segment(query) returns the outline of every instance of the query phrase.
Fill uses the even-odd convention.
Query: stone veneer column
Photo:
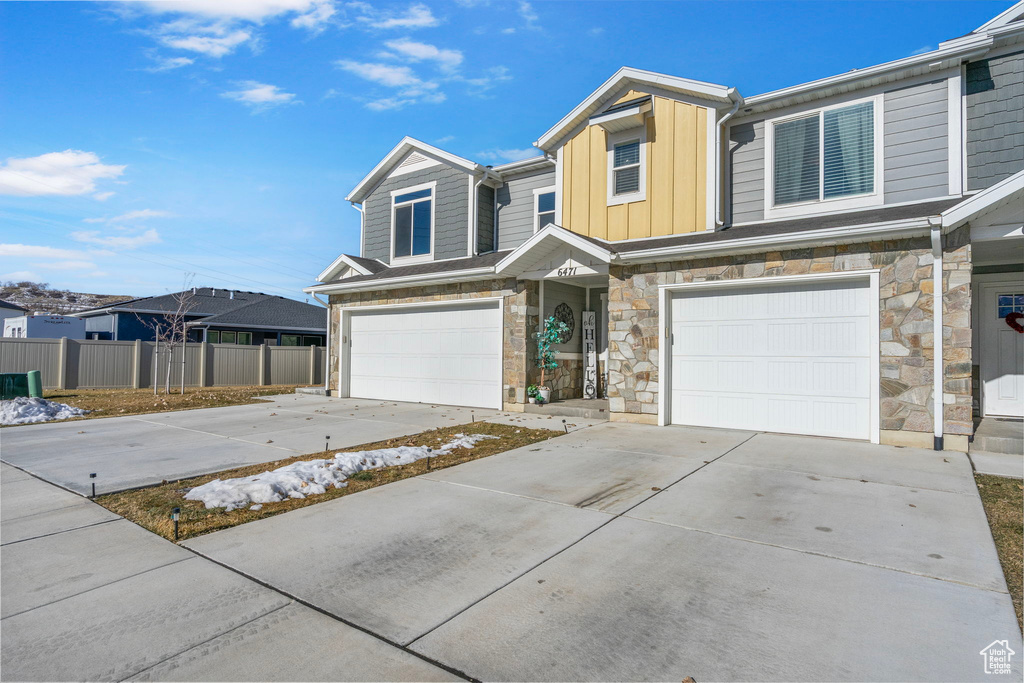
[[[537,281],[521,281],[517,282],[513,280],[511,288],[516,292],[505,297],[503,309],[504,322],[503,327],[503,352],[504,378],[503,397],[507,409],[511,409],[511,404],[522,405],[526,403],[526,388],[530,383],[535,382],[536,368],[533,362],[534,340],[533,336],[537,329],[539,317],[539,287]]]
[[[973,433],[972,404],[973,399],[971,378],[972,368],[971,293],[972,264],[969,226],[965,225],[946,236],[944,242],[943,267],[943,287],[945,293],[943,299],[943,430],[945,437],[945,447],[952,450],[968,450],[967,437]]]

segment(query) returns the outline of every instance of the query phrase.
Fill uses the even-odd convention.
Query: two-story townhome
[[[347,197],[362,213],[360,255],[340,255],[306,291],[330,297],[330,389],[335,395],[522,410],[527,385],[537,382],[535,331],[549,315],[568,323],[551,384],[556,399],[594,395],[607,395],[611,420],[723,427],[859,439],[883,443],[966,450],[975,415],[1024,416],[1024,235],[1024,3],[1018,3],[985,25],[930,52],[747,98],[733,87],[623,67],[538,138],[536,159],[487,167],[406,137]]]

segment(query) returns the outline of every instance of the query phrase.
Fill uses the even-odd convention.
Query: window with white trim
[[[641,127],[636,129],[609,134],[608,145],[608,205],[613,205],[644,200],[646,196],[646,170],[645,129]]]
[[[858,198],[869,198],[879,194],[879,166],[881,162],[878,146],[881,131],[877,131],[880,103],[873,98],[852,104],[846,104],[771,122],[771,192],[768,199],[769,208],[776,209]],[[854,201],[848,207],[866,204]]]
[[[433,187],[427,187],[393,195],[393,254],[394,258],[429,255],[432,250],[432,211]]]
[[[534,190],[534,199],[535,203],[534,210],[535,219],[534,232],[536,232],[550,224],[555,223],[556,192],[554,188],[542,188]]]

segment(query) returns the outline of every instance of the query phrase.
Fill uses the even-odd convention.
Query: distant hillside
[[[28,309],[30,313],[41,312],[49,314],[67,314],[134,298],[128,295],[109,295],[73,292],[66,290],[51,289],[47,283],[7,281],[0,283],[0,300],[16,304]]]

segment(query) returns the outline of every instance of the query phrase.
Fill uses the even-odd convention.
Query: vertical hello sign
[[[582,311],[582,317],[584,378],[583,387],[584,399],[597,399],[597,362],[596,339],[596,311]]]

